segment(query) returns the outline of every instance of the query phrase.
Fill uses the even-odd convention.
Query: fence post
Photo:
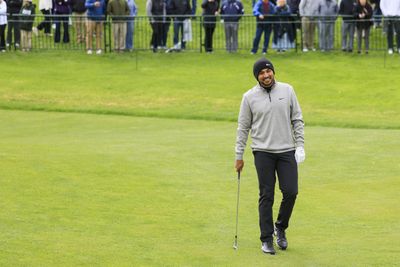
[[[108,41],[109,51],[111,54],[112,50],[112,37],[111,39],[112,32],[111,27],[112,29],[112,23],[110,19],[107,19],[108,29],[108,35],[109,33]]]
[[[203,40],[202,35],[203,27],[202,29],[203,21],[203,16],[200,16],[200,26],[199,24],[200,30],[199,40],[200,48],[200,53],[202,53],[202,38]]]
[[[103,23],[103,36],[104,48],[104,52],[107,53],[107,40],[106,25],[107,23],[106,18]],[[90,37],[88,38],[90,38],[94,37],[92,36]]]

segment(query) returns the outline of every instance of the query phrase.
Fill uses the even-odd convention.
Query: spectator
[[[255,4],[253,8],[253,14],[256,18],[256,32],[255,37],[253,41],[253,46],[251,51],[251,55],[257,53],[258,48],[261,37],[264,32],[264,42],[262,52],[264,54],[266,54],[268,49],[273,20],[271,15],[275,14],[275,5],[268,0],[258,0]]]
[[[166,2],[163,0],[147,0],[146,8],[147,16],[149,17],[152,30],[153,31],[151,41],[151,45],[153,52],[157,52],[157,49],[161,48],[161,46],[163,35],[164,26],[163,23],[165,21],[166,11]]]
[[[127,27],[126,42],[125,46],[126,50],[131,51],[132,51],[133,47],[134,37],[134,18],[137,14],[137,6],[135,2],[135,0],[127,0],[127,2],[129,10],[129,18],[127,21]]]
[[[356,8],[356,15],[357,21],[356,23],[357,35],[358,53],[361,53],[362,44],[362,40],[364,37],[365,53],[368,54],[369,46],[369,42],[370,28],[373,24],[372,20],[371,19],[373,15],[373,11],[371,5],[366,1],[368,0],[358,0],[358,2]]]
[[[69,43],[70,39],[69,38],[69,16],[71,12],[71,0],[56,0],[53,4],[55,17],[55,26],[56,24],[55,33],[55,37],[54,39],[55,43],[59,43],[61,38],[61,24],[63,28],[63,42],[65,43]]]
[[[229,53],[233,53],[237,52],[238,46],[238,35],[239,21],[244,13],[244,9],[242,3],[238,0],[228,0],[222,3],[221,9],[221,13],[224,24],[226,44],[226,49]]]
[[[191,3],[191,8],[192,6],[191,13],[192,15],[195,19],[197,7],[197,0],[192,0]]]
[[[296,31],[301,28],[301,23],[299,23],[300,19],[299,8],[300,0],[287,0],[287,4],[290,8],[292,16],[290,17],[290,21],[292,21],[291,26],[292,27],[291,34],[288,35],[290,43],[294,43],[296,39]]]
[[[76,41],[79,45],[79,43],[84,43],[86,38],[85,37],[85,33],[86,13],[85,0],[71,0],[73,18],[74,20],[74,25],[76,33]]]
[[[252,8],[253,8],[255,4],[257,1],[258,0],[252,0]],[[276,0],[270,0],[270,2],[276,6]]]
[[[5,40],[5,30],[7,23],[7,5],[5,1],[4,0],[0,0],[0,51],[2,52],[6,52],[5,47],[6,49]]]
[[[22,7],[20,11],[20,19],[21,41],[21,50],[27,52],[31,50],[32,48],[32,30],[33,22],[35,18],[35,11],[36,5],[32,4],[32,0],[25,0]]]
[[[300,0],[287,0],[286,2],[287,4],[290,8],[292,14],[300,15],[299,14],[299,10]]]
[[[319,1],[315,0],[302,0],[300,1],[299,10],[302,22],[303,36],[303,52],[307,52],[310,50],[315,51],[314,42],[314,38],[316,26],[316,17],[318,14],[318,7]]]
[[[19,17],[19,13],[22,7],[22,0],[9,0],[5,2],[7,3],[7,4],[8,20],[7,18],[8,23],[7,32],[7,39],[6,46],[9,47],[13,44],[15,49],[18,49],[20,46],[20,32]],[[12,41],[14,36],[14,43]]]
[[[163,49],[167,49],[167,44],[168,34],[171,22],[171,18],[170,15],[172,14],[171,11],[171,0],[164,0],[166,7],[166,11],[167,15],[165,18],[165,22],[163,25],[163,30],[162,43],[161,41],[162,47]]]
[[[337,17],[338,11],[338,6],[335,0],[322,0],[319,4],[318,10],[319,20],[319,47],[322,52],[329,51],[333,49],[334,41],[334,35],[335,21]]]
[[[37,35],[39,30],[43,30],[44,28],[44,32],[46,36],[51,36],[51,11],[53,7],[53,5],[52,0],[39,0],[39,9],[43,15],[44,16],[44,20],[36,27],[33,28],[33,32]]]
[[[289,35],[291,36],[293,35],[292,31],[293,29],[290,23],[290,19],[291,11],[289,6],[287,5],[286,0],[278,0],[277,3],[276,9],[277,21],[274,25],[274,29],[273,44],[277,51],[278,52],[284,52],[288,49],[294,47],[294,44],[289,41]]]
[[[400,1],[386,0],[381,0],[380,5],[383,14],[385,18],[387,29],[387,34],[388,52],[389,54],[393,54],[394,46],[393,39],[394,35],[394,31],[396,35],[396,41],[397,45],[396,52],[400,53],[400,18],[399,20],[400,14]]]
[[[103,22],[105,19],[106,5],[105,0],[86,0],[85,5],[87,10],[86,33],[86,42],[87,54],[92,54],[93,42],[93,35],[95,35],[96,41],[96,54],[102,54],[101,45],[101,40],[103,33]]]
[[[342,51],[346,52],[352,52],[353,50],[353,43],[355,27],[355,12],[356,0],[342,0],[340,3],[339,9],[339,13],[342,17],[342,33],[341,31],[342,37]]]
[[[201,7],[203,8],[203,24],[205,31],[205,47],[206,53],[212,53],[213,49],[213,35],[215,30],[216,24],[216,16],[218,15],[219,5],[219,0],[203,0]]]
[[[171,0],[171,14],[175,15],[174,22],[174,40],[173,40],[175,48],[179,48],[179,42],[180,46],[181,50],[186,48],[186,40],[184,40],[184,21],[185,19],[189,19],[192,14],[193,14],[192,11],[189,0]],[[179,34],[181,34],[181,41],[180,43],[179,41]]]
[[[107,14],[111,16],[112,20],[112,27],[114,39],[114,49],[116,52],[120,52],[124,51],[125,47],[126,40],[127,24],[126,25],[127,16],[129,16],[130,12],[128,5],[126,0],[109,0],[107,8]]]
[[[370,0],[371,4],[373,4],[373,23],[375,28],[377,28],[381,27],[382,13],[381,9],[380,8],[380,0]]]

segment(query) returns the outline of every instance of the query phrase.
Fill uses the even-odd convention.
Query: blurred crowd
[[[344,52],[353,52],[355,46],[352,42],[357,41],[356,49],[358,53],[369,51],[370,27],[383,27],[387,40],[389,54],[400,53],[400,0],[322,0],[252,0],[251,6],[256,26],[250,53],[257,54],[262,37],[261,53],[267,53],[272,39],[271,47],[278,52],[284,52],[294,47],[298,30],[302,31],[302,51],[306,52],[319,50],[325,52],[333,49],[335,34],[335,21],[341,16],[341,47]],[[85,46],[87,54],[103,54],[102,41],[105,21],[110,17],[113,39],[113,48],[115,52],[131,51],[134,49],[135,19],[138,13],[138,7],[134,0],[38,0],[38,7],[30,0],[0,0],[0,51],[5,52],[11,49],[30,51],[32,47],[32,35],[39,35],[42,30],[45,37],[53,38],[55,43],[68,43],[72,41]],[[192,41],[192,20],[196,18],[197,4],[202,8],[202,26],[204,30],[204,48],[207,53],[213,53],[213,38],[217,22],[223,23],[226,51],[234,54],[238,49],[238,37],[241,18],[245,13],[242,0],[204,0],[200,3],[195,0],[147,0],[145,10],[151,27],[152,33],[149,45],[153,52],[163,51],[170,52],[186,50],[186,43]],[[173,31],[173,45],[167,48],[168,34],[171,27]],[[74,27],[73,38],[70,37],[70,27]],[[40,22],[33,24],[36,17],[40,18]]]

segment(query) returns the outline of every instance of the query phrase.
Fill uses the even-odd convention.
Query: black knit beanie
[[[254,63],[253,69],[253,73],[256,79],[258,80],[258,74],[259,74],[261,70],[266,68],[270,69],[275,73],[273,64],[272,63],[272,62],[265,58],[262,58],[258,60]]]

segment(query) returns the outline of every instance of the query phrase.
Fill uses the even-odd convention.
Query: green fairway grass
[[[245,54],[229,55],[222,52],[211,55],[195,53],[165,54],[140,53],[124,54],[109,54],[98,57],[89,57],[85,53],[67,52],[45,52],[25,54],[8,54],[1,57],[2,75],[8,78],[3,80],[0,89],[0,108],[32,110],[65,111],[118,114],[144,116],[235,121],[242,94],[256,83],[252,73],[252,65],[258,57]],[[319,125],[341,127],[400,129],[400,123],[400,82],[398,78],[400,67],[399,55],[385,58],[379,51],[366,56],[344,55],[340,53],[324,54],[319,53],[299,54],[291,52],[280,55],[272,53],[269,57],[275,65],[277,79],[293,85],[299,98],[307,125]]]
[[[258,218],[258,187],[250,147],[245,152],[245,170],[242,174],[239,219],[239,251],[232,250],[235,228],[237,181],[233,166],[237,116],[242,94],[256,83],[252,73],[252,65],[258,57],[242,53],[231,55],[220,52],[211,55],[189,52],[170,54],[135,53],[88,56],[80,52],[58,51],[59,52],[8,53],[0,55],[1,84],[0,91],[0,266],[400,266],[400,208],[398,192],[400,187],[400,108],[399,55],[385,56],[380,52],[373,52],[367,56],[345,55],[341,53],[268,54],[274,64],[277,79],[293,85],[302,108],[305,122],[305,149],[308,159],[299,167],[300,191],[288,233],[289,249],[273,257],[262,253],[260,249]],[[281,196],[276,190],[275,213]]]
[[[0,197],[0,266],[396,266],[400,261],[400,212],[398,193],[400,183],[399,148],[400,132],[396,130],[364,129],[346,129],[322,127],[306,127],[306,162],[300,166],[300,191],[288,234],[289,249],[274,256],[262,254],[260,249],[257,205],[258,191],[251,153],[247,150],[242,178],[239,218],[239,251],[233,251],[237,183],[233,167],[236,123],[101,115],[0,110]],[[281,194],[277,191],[277,203]]]

